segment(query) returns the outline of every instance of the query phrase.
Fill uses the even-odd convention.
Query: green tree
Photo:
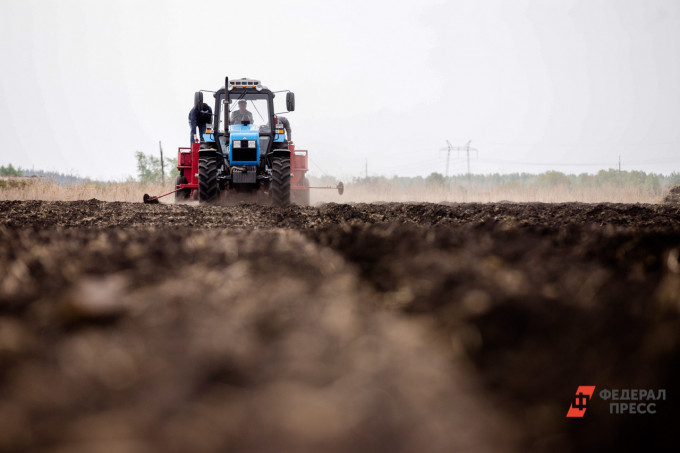
[[[443,175],[437,172],[432,172],[425,180],[426,187],[427,186],[444,186],[445,182],[445,179]]]
[[[548,171],[538,175],[538,183],[540,187],[546,188],[559,187],[557,186],[568,187],[571,185],[571,181],[569,177],[563,173],[558,171]]]
[[[584,188],[591,188],[595,187],[595,183],[596,183],[594,175],[586,173],[582,173],[577,176],[576,181],[576,186]]]
[[[175,179],[179,174],[179,170],[177,168],[177,158],[165,158],[164,161],[165,171],[166,183],[168,180],[174,183]]]
[[[23,176],[23,172],[19,168],[15,168],[12,164],[8,164],[7,166],[0,166],[0,176],[13,176],[17,177],[19,176]]]
[[[161,183],[162,179],[161,165],[160,158],[137,151],[135,155],[137,160],[137,172],[138,180],[142,183]],[[173,182],[178,174],[176,158],[166,158],[164,161],[166,184],[168,182]]]
[[[161,170],[160,159],[151,155],[147,155],[139,151],[137,151],[135,155],[137,160],[137,172],[138,178],[141,183],[159,183],[161,180]]]

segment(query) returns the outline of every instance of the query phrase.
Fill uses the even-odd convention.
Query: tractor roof
[[[261,86],[261,82],[257,80],[253,79],[245,78],[230,80],[229,83],[232,88],[242,87],[243,88],[256,88],[258,85]]]
[[[252,87],[253,86],[232,86],[230,81],[230,92],[238,92],[240,93],[244,91],[248,92],[257,93],[266,93],[273,94],[268,88],[261,85]],[[222,87],[214,93],[214,97],[217,98],[224,94],[226,88]]]

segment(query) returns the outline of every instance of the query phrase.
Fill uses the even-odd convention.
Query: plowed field
[[[101,452],[207,452],[240,451],[348,452],[549,451],[677,451],[680,387],[680,209],[677,205],[569,204],[369,204],[298,207],[151,205],[89,201],[73,202],[0,202],[0,451]],[[666,390],[666,399],[643,400],[655,404],[655,414],[610,414],[610,402],[598,397],[603,389]],[[579,385],[597,386],[583,418],[565,418]]]

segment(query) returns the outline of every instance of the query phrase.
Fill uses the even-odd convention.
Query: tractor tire
[[[186,188],[175,192],[175,202],[183,202],[189,199],[191,193],[191,189]],[[176,190],[180,184],[187,184],[187,179],[181,174],[176,177],[175,186]]]
[[[272,157],[272,178],[270,190],[273,204],[280,207],[288,206],[290,203],[291,194],[290,183],[290,157]]]
[[[211,203],[217,201],[219,198],[219,187],[217,179],[217,158],[213,156],[208,157],[199,157],[199,187],[198,194],[200,203]]]

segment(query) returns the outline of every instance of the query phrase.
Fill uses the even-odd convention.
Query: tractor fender
[[[208,148],[204,149],[199,149],[198,153],[199,157],[213,157],[217,156],[217,150],[213,148]]]
[[[290,150],[288,149],[273,149],[269,154],[270,157],[286,157],[290,158]]]

